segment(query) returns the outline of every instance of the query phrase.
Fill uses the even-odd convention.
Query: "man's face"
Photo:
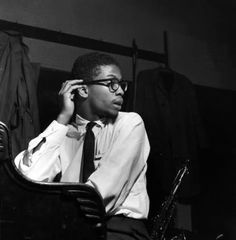
[[[107,86],[99,85],[88,85],[88,98],[90,110],[91,115],[93,116],[94,120],[99,119],[104,117],[115,118],[121,108],[123,102],[123,98],[124,92],[120,86],[115,92],[111,92]],[[100,67],[100,71],[98,75],[94,77],[93,81],[104,79],[117,78],[115,79],[121,80],[122,77],[120,69],[115,65],[106,65]],[[104,81],[105,84],[108,84],[109,82]]]

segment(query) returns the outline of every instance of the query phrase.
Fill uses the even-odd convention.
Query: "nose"
[[[119,86],[119,87],[115,93],[117,94],[115,95],[119,95],[123,96],[124,95],[124,91],[120,85]]]

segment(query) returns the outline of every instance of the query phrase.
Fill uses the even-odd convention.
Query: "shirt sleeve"
[[[43,132],[37,137],[33,139],[29,142],[28,148],[17,155],[14,161],[15,161],[16,166],[24,175],[33,180],[42,181],[52,181],[56,174],[61,171],[60,158],[59,156],[60,152],[60,147],[65,137],[68,130],[67,126],[60,124],[56,121],[53,121],[47,128],[44,132]]]
[[[108,213],[113,211],[123,203],[139,176],[146,168],[146,163],[150,149],[149,143],[143,121],[139,115],[135,113],[130,113],[119,121],[114,131],[114,136],[108,152],[104,154],[100,165],[94,173],[89,178],[88,184],[95,186],[102,196],[103,197],[105,206]]]

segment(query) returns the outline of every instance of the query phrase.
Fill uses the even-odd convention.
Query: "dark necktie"
[[[88,178],[95,169],[94,164],[94,154],[95,138],[92,129],[96,123],[94,122],[89,122],[86,127],[86,132],[84,140],[83,153],[83,164],[82,177],[82,181],[85,182],[86,182]]]

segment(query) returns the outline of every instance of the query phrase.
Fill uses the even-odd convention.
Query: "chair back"
[[[106,240],[105,210],[101,196],[94,188],[86,184],[74,183],[50,183],[33,181],[22,174],[16,167],[11,152],[11,143],[10,132],[4,123],[0,121],[0,240],[7,240],[31,239],[38,240],[68,240],[73,239],[90,240]]]

